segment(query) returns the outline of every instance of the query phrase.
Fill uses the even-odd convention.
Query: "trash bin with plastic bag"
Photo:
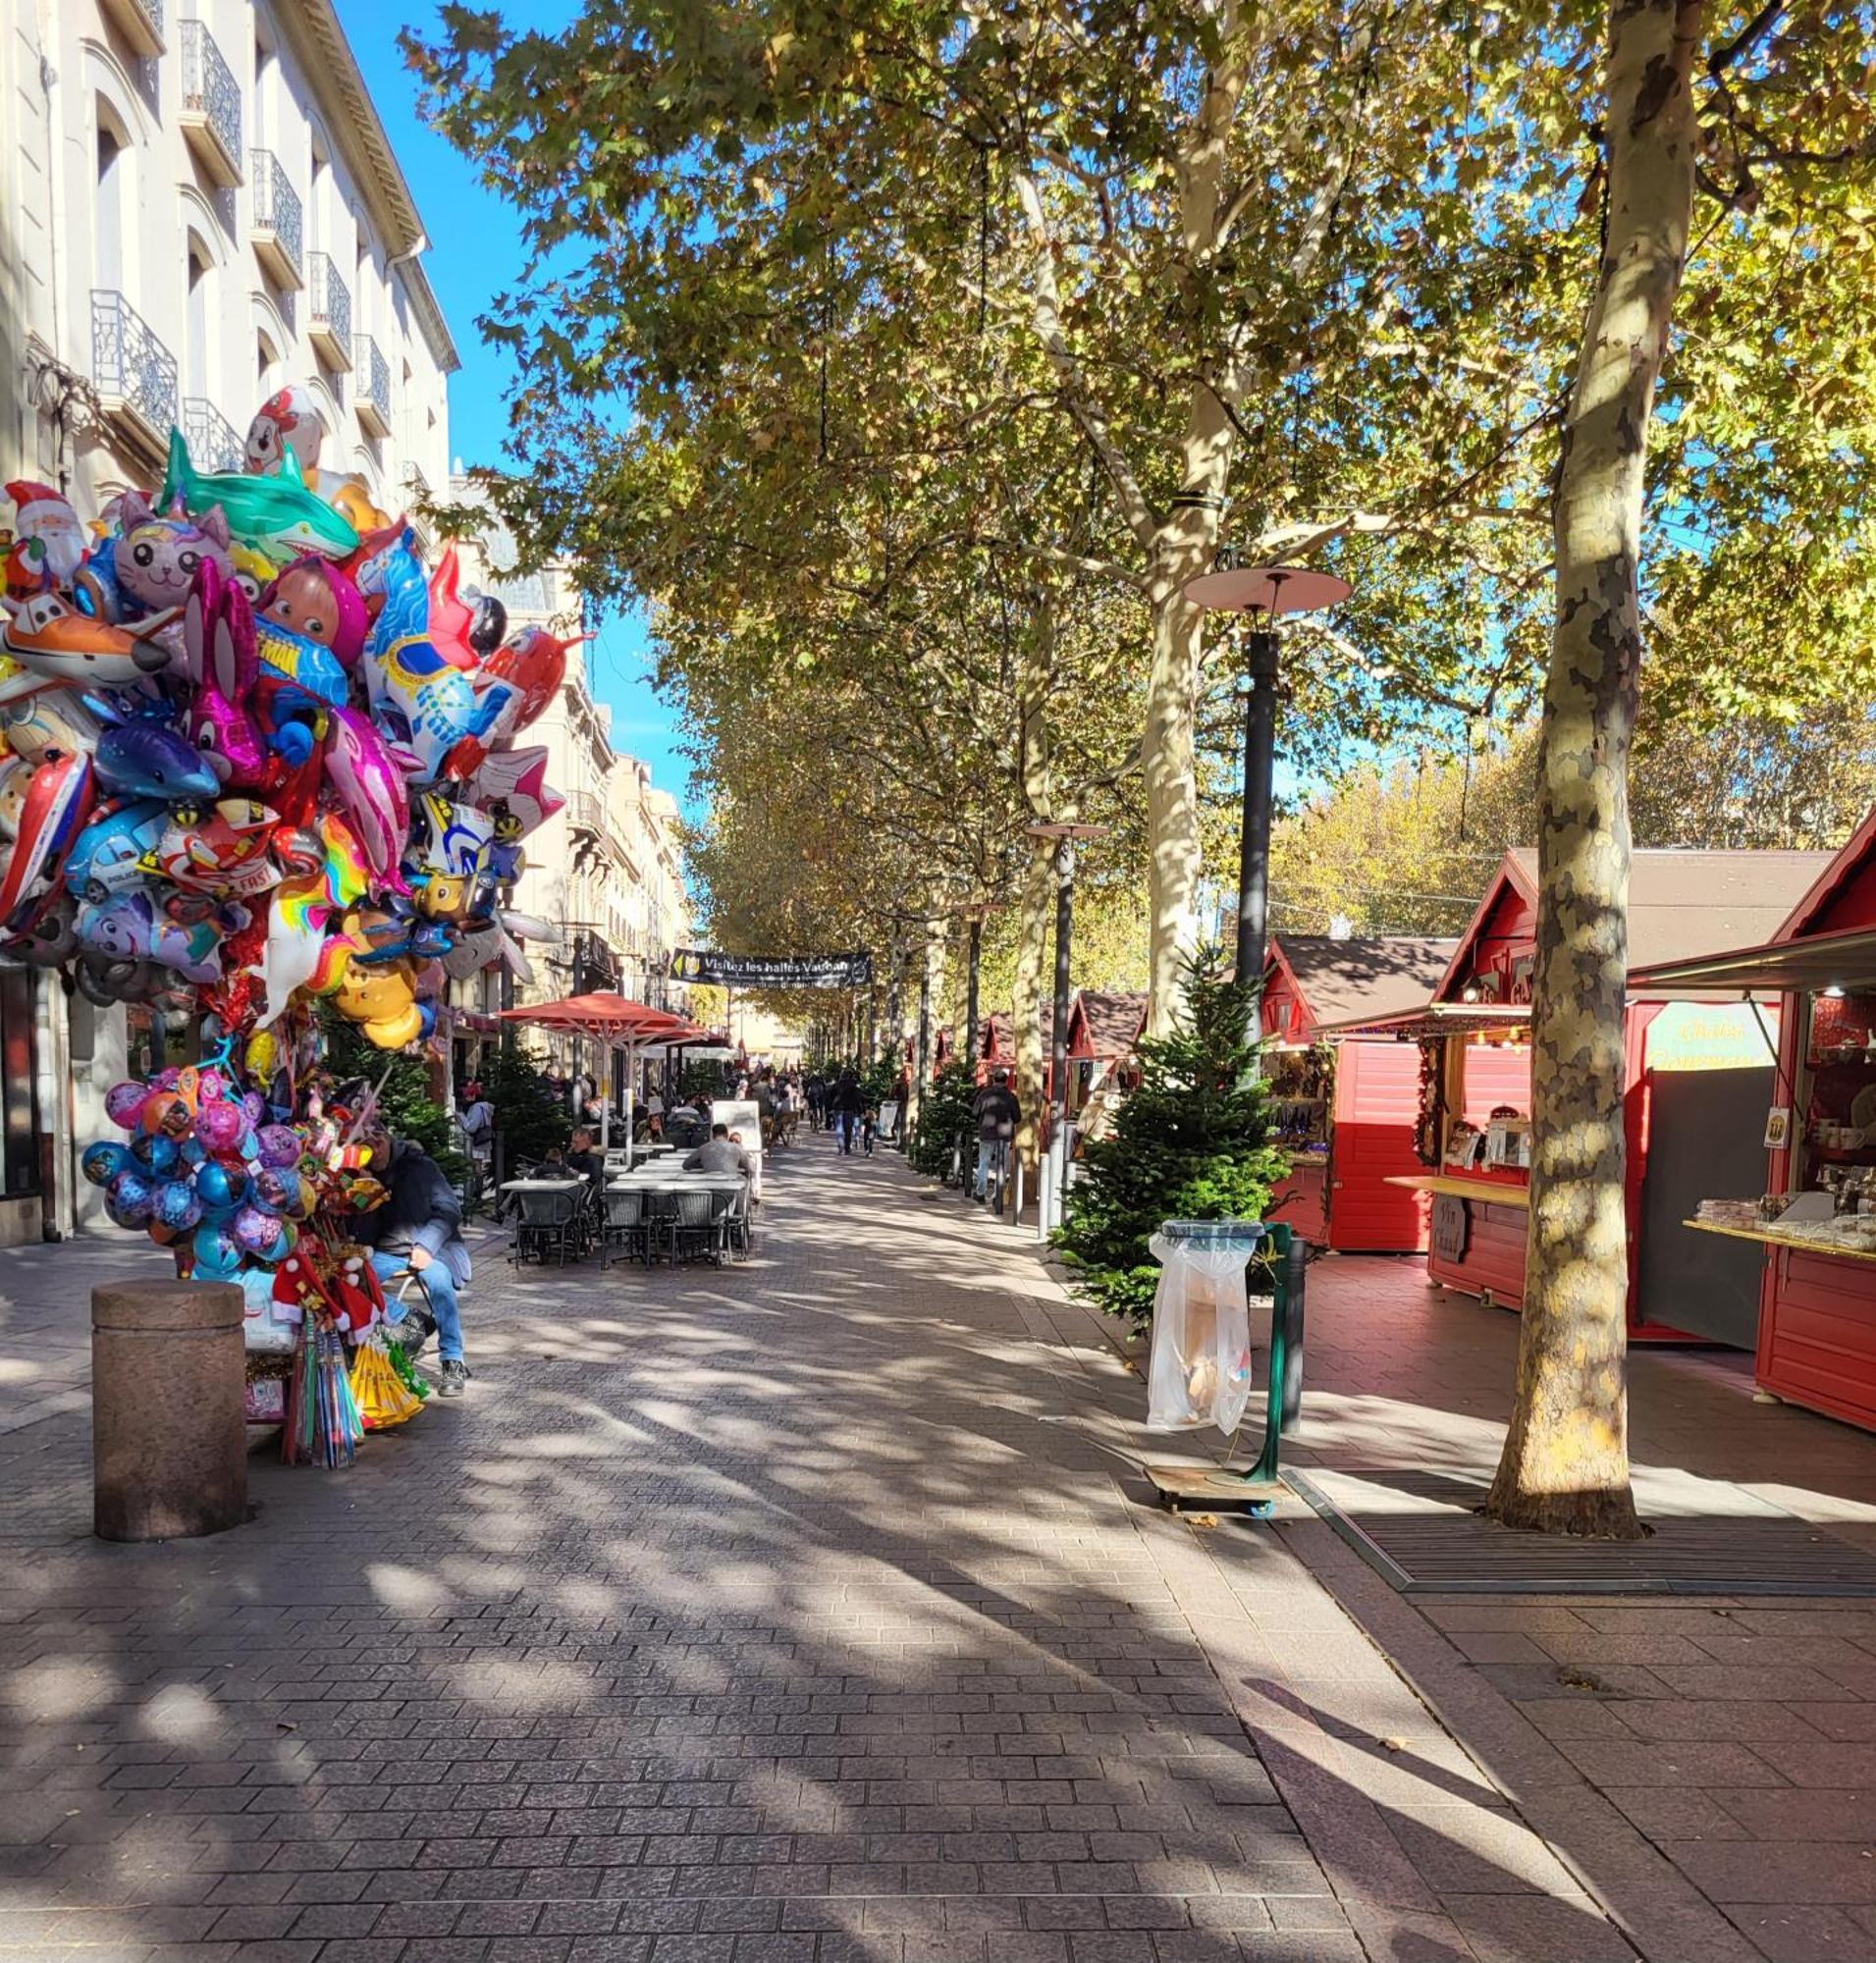
[[[1211,1424],[1228,1437],[1237,1431],[1253,1388],[1246,1269],[1250,1258],[1267,1240],[1269,1229],[1258,1221],[1164,1221],[1149,1245],[1162,1269],[1155,1296],[1149,1382],[1149,1429],[1166,1431],[1192,1429]]]

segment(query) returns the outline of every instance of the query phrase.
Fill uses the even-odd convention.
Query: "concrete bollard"
[[[246,1458],[244,1404],[243,1292],[236,1284],[171,1282],[99,1287],[92,1292],[92,1368],[95,1534],[109,1540],[134,1542],[198,1536],[230,1529],[246,1518]]]

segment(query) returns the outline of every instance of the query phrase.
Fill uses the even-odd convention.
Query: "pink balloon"
[[[112,1086],[106,1092],[104,1101],[106,1114],[114,1123],[126,1129],[135,1129],[145,1102],[149,1094],[149,1086],[134,1081],[123,1081]]]
[[[196,1116],[193,1129],[195,1138],[210,1153],[224,1153],[232,1150],[237,1146],[245,1128],[244,1116],[238,1105],[227,1102],[205,1104]]]

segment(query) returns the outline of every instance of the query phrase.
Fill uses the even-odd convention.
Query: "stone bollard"
[[[241,1287],[228,1282],[170,1282],[98,1287],[92,1292],[92,1369],[95,1534],[108,1540],[134,1542],[198,1536],[233,1528],[246,1515],[244,1300]]]

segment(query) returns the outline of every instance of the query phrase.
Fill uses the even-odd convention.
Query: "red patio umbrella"
[[[622,1045],[634,1053],[627,1083],[626,1119],[628,1147],[631,1140],[637,1050],[645,1044],[698,1041],[704,1034],[684,1018],[612,992],[598,991],[542,1004],[518,1006],[499,1012],[499,1020],[532,1025],[586,1035],[604,1043]],[[602,1109],[602,1148],[610,1142],[610,1104]]]

